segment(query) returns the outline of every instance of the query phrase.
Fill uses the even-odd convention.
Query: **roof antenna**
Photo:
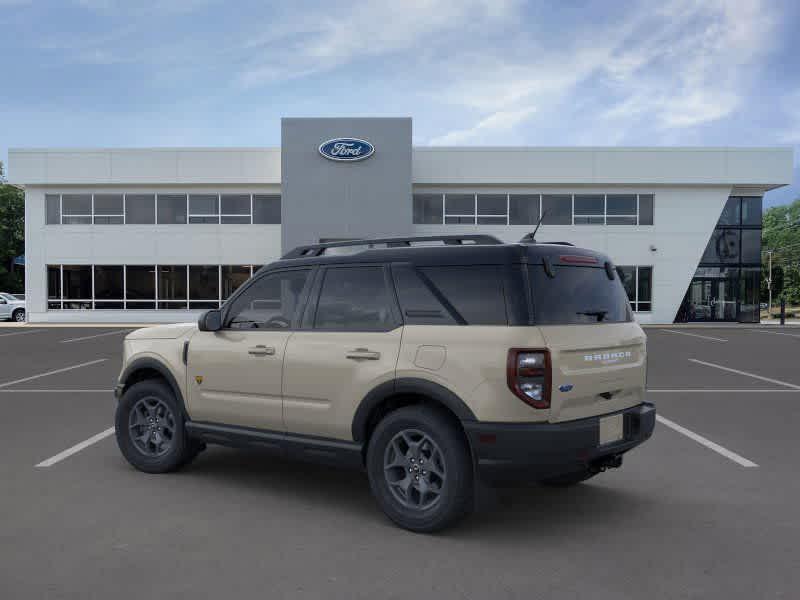
[[[536,242],[535,236],[547,213],[546,209],[542,213],[533,232],[525,235],[520,241],[520,243],[530,243],[535,244]]]

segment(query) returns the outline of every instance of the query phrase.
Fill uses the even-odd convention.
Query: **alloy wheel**
[[[406,508],[422,511],[433,507],[440,499],[446,483],[446,476],[444,456],[436,442],[427,434],[417,429],[404,429],[395,435],[387,446],[384,455],[384,478],[394,498]]]

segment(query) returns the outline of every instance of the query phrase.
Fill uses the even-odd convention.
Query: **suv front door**
[[[359,403],[372,388],[395,377],[402,333],[401,319],[387,270],[384,266],[331,266],[321,272],[305,314],[302,330],[294,333],[287,345],[283,381],[284,419],[288,432],[349,440],[352,439],[351,430],[353,415]]]
[[[252,281],[242,292],[231,299],[230,304],[224,311],[223,329],[215,332],[199,331],[190,340],[187,368],[189,396],[189,413],[193,420],[280,431],[284,429],[281,392],[283,363],[287,342],[298,324],[309,286],[311,269],[305,268],[268,273]]]

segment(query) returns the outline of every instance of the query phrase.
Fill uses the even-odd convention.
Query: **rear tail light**
[[[507,381],[510,389],[520,399],[534,408],[544,409],[550,407],[551,385],[551,371],[550,356],[548,350],[534,349],[524,349],[514,348],[509,350],[507,362]]]

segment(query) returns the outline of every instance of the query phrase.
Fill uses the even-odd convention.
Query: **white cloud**
[[[430,140],[430,145],[456,145],[472,139],[479,136],[486,131],[492,133],[509,131],[530,117],[537,110],[533,107],[529,107],[518,110],[506,111],[498,111],[481,120],[474,126],[468,129],[456,130]]]
[[[552,45],[525,40],[511,53],[506,51],[482,56],[477,62],[468,57],[456,70],[454,79],[438,97],[447,102],[484,112],[475,126],[457,129],[437,136],[437,140],[456,138],[460,143],[481,136],[486,139],[492,127],[483,123],[486,114],[523,112],[534,107],[550,107],[539,111],[537,118],[544,123],[566,116],[566,110],[585,98],[591,112],[586,128],[602,133],[597,138],[603,140],[624,138],[626,131],[644,124],[648,129],[668,131],[699,126],[730,116],[739,108],[748,89],[750,74],[770,48],[777,19],[771,6],[760,0],[673,0],[657,7],[648,2],[622,20],[574,32],[570,41]],[[592,140],[589,131],[574,136]],[[501,134],[506,128],[498,127],[496,131]]]

